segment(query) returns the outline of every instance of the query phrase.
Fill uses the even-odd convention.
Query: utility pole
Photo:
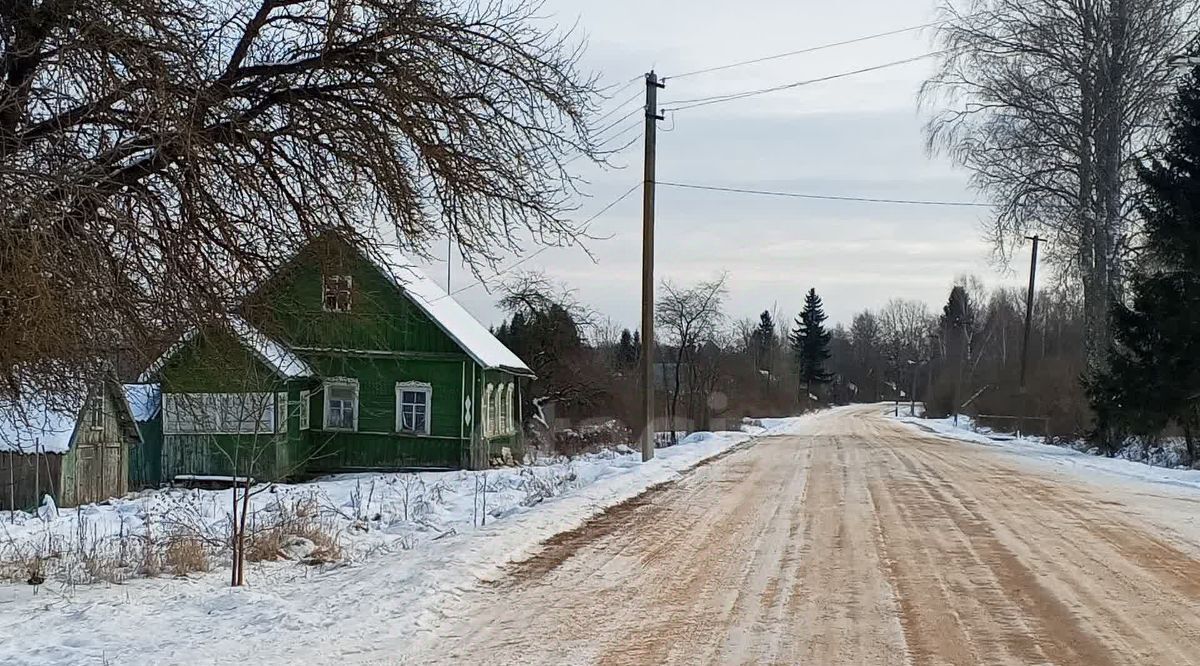
[[[1030,339],[1031,333],[1035,284],[1038,250],[1039,243],[1043,240],[1038,235],[1025,238],[1032,241],[1032,250],[1026,308],[1020,375],[1019,392],[1024,394],[1026,390],[1026,380]]]
[[[646,92],[645,115],[643,204],[643,248],[641,339],[641,365],[643,400],[642,462],[652,460],[655,451],[654,410],[654,229],[656,134],[656,122],[663,118],[657,112],[657,90],[666,86],[659,82],[655,72],[651,71],[645,76]]]
[[[917,375],[920,365],[917,361],[909,360],[908,363],[912,369],[910,393],[910,417],[915,417],[915,392],[917,384]]]

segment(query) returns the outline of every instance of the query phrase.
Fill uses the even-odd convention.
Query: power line
[[[915,31],[939,25],[947,21],[937,21],[873,34],[847,40],[819,45],[758,58],[700,69],[673,76],[668,76],[663,79],[665,81],[725,70],[822,50]]]
[[[631,102],[640,98],[642,94],[640,90],[635,92],[634,96],[627,98],[619,104],[612,108],[607,112],[596,118],[593,122],[598,123],[624,108]]]
[[[579,230],[580,234],[586,232],[591,223],[628,197],[642,186],[641,182],[635,184],[616,199],[612,201],[582,223]],[[494,274],[491,279],[498,278],[512,271],[550,249],[559,246],[546,245]],[[459,288],[429,302],[435,303],[445,298],[450,297],[479,286],[483,282],[477,281]]]
[[[673,102],[677,105],[664,109],[664,113],[670,111],[678,111],[756,96],[852,76],[906,64],[948,53],[944,50],[924,54],[906,59],[898,60],[856,70],[765,88],[736,93],[684,100]]]
[[[855,196],[829,195],[774,191],[679,183],[658,181],[657,185],[686,189],[780,197],[824,200],[895,204],[959,207],[990,207],[991,204],[976,202],[924,200],[899,199]]]
[[[642,80],[645,75],[639,74],[628,80],[623,82],[616,82],[603,87],[597,90],[598,93],[603,94],[610,94],[614,96],[630,86],[631,85]]]
[[[595,139],[622,123],[626,120],[643,111],[644,107],[640,106],[635,108],[631,111],[597,131],[591,134],[591,138]]]
[[[601,150],[606,146],[635,130],[641,128],[643,123],[640,120],[631,124],[619,132],[608,137],[594,146],[592,154],[582,152],[568,159],[562,163],[562,166],[566,166],[579,160],[585,157],[589,157],[593,154],[597,155],[597,160],[601,155],[606,158],[621,152],[637,142],[640,137],[635,137],[628,142],[613,150]]]

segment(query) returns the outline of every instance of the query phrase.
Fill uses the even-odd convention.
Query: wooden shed
[[[131,451],[140,441],[137,427],[121,387],[114,379],[104,379],[93,389],[79,391],[77,396],[32,396],[17,404],[0,404],[0,509],[33,510],[47,494],[60,506],[73,506],[101,501],[126,493],[129,487],[128,474]]]

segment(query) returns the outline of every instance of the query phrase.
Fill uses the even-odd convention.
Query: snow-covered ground
[[[901,416],[896,419],[919,429],[929,436],[947,437],[984,446],[1011,462],[1043,476],[1069,483],[1082,483],[1092,487],[1098,501],[1112,503],[1107,497],[1119,496],[1124,511],[1137,520],[1157,526],[1163,534],[1170,535],[1176,546],[1200,558],[1200,502],[1200,470],[1160,467],[1121,458],[1109,458],[1061,446],[1046,444],[1035,438],[1018,438],[975,431],[969,420],[960,417],[957,427],[951,419],[929,419]]]
[[[493,471],[340,476],[308,484],[282,485],[253,497],[256,516],[305,507],[318,512],[339,538],[345,554],[339,563],[316,566],[285,562],[251,564],[246,588],[227,588],[228,560],[215,562],[214,571],[182,577],[129,578],[118,584],[73,585],[84,572],[68,562],[82,552],[138,543],[139,537],[185,526],[199,533],[227,534],[232,491],[158,491],[135,498],[37,516],[1,515],[0,548],[14,552],[59,551],[42,585],[0,583],[0,664],[113,664],[224,663],[234,659],[252,659],[254,663],[328,663],[380,645],[394,645],[399,658],[407,641],[437,626],[442,609],[468,588],[501,576],[504,566],[535,554],[543,540],[581,525],[589,518],[761,433],[785,432],[807,417],[744,426],[744,432],[695,433],[646,464],[627,447],[575,459]]]
[[[1046,444],[1038,438],[1017,438],[1007,435],[977,431],[969,417],[960,416],[957,427],[952,418],[936,419],[914,418],[901,415],[897,420],[917,426],[944,436],[994,447],[1015,454],[1028,461],[1091,478],[1111,478],[1115,480],[1132,480],[1176,486],[1200,491],[1200,470],[1160,467],[1121,458],[1109,458],[1061,446]]]

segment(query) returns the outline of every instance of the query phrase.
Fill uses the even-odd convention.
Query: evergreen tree
[[[815,289],[810,289],[806,296],[804,308],[796,321],[796,326],[790,337],[791,347],[796,358],[799,371],[800,386],[806,393],[802,400],[812,393],[814,384],[818,385],[830,382],[832,377],[825,369],[825,361],[830,357],[829,346],[831,335],[825,329],[823,325],[827,318],[823,310],[823,304]]]
[[[759,324],[752,334],[753,351],[756,365],[756,369],[770,373],[772,369],[772,360],[775,341],[775,323],[769,311],[764,310],[761,314]]]
[[[975,330],[975,310],[964,285],[953,286],[939,322],[942,339],[946,345],[946,353],[950,363],[953,391],[951,398],[951,411],[957,422],[958,412],[962,398],[962,388],[964,368],[971,355],[970,342]],[[896,381],[900,382],[901,369],[906,361],[915,359],[895,359],[896,367],[895,371]]]
[[[628,329],[623,329],[620,336],[616,356],[617,366],[621,369],[626,369],[634,367],[637,363],[638,357],[638,351],[635,347],[634,338],[634,334]]]
[[[1144,191],[1140,213],[1144,221],[1143,256],[1131,279],[1131,306],[1115,303],[1113,314],[1115,345],[1108,367],[1087,381],[1088,392],[1097,415],[1097,433],[1104,439],[1098,443],[1110,454],[1121,444],[1116,432],[1154,434],[1173,421],[1184,433],[1190,463],[1198,458],[1196,439],[1200,422],[1200,214],[1200,71],[1197,67],[1180,90],[1170,125],[1170,139],[1163,154],[1139,170]]]
[[[634,329],[632,342],[635,353],[634,358],[638,360],[641,358],[642,344],[640,336],[640,332]]]

